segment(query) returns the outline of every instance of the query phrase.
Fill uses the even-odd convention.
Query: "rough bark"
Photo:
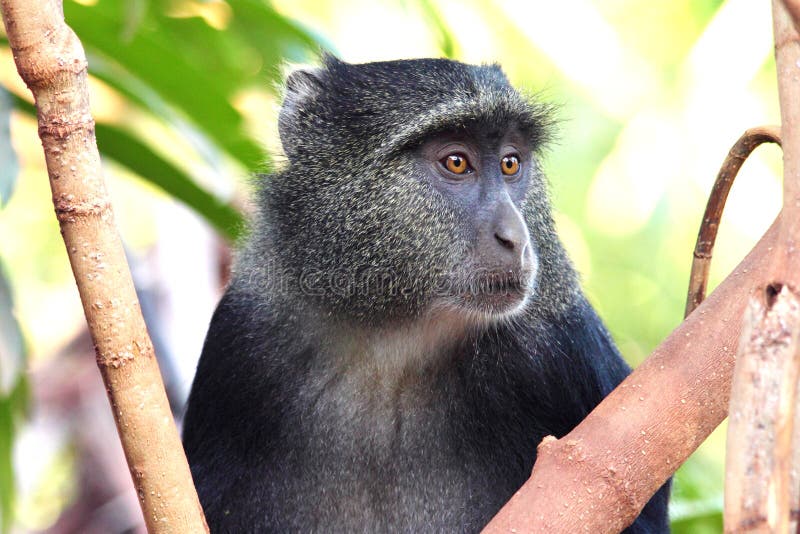
[[[787,287],[773,288],[762,298],[752,298],[748,307],[734,373],[727,442],[725,505],[725,532],[788,532],[792,493],[790,474],[792,465],[791,450],[793,415],[792,407],[798,376],[796,357],[800,356],[800,302]]]
[[[0,7],[9,41],[19,73],[33,94],[37,107],[39,133],[43,146],[56,212],[95,348],[97,363],[103,377],[129,467],[149,532],[187,533],[208,531],[176,428],[172,418],[151,342],[145,328],[104,182],[94,134],[94,123],[89,109],[86,59],[80,42],[64,21],[61,2],[57,0],[0,0]]]
[[[785,5],[779,0],[773,0],[776,66],[778,75],[778,87],[781,112],[781,135],[783,142],[784,183],[783,188],[783,212],[781,237],[772,274],[776,279],[786,277],[788,283],[796,290],[800,276],[800,188],[800,34],[794,25]]]

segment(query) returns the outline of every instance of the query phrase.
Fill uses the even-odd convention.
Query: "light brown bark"
[[[798,493],[791,485],[790,474],[792,465],[791,446],[794,413],[789,407],[793,404],[798,377],[796,357],[800,355],[800,301],[785,285],[778,293],[770,292],[766,298],[752,297],[747,310],[734,373],[727,442],[725,503],[725,532],[788,532],[791,506],[791,496]]]
[[[61,3],[57,0],[0,0],[0,8],[11,48],[20,75],[34,95],[37,107],[39,129],[51,186],[55,209],[96,351],[97,362],[104,380],[132,477],[149,531],[153,533],[193,533],[207,530],[178,433],[172,418],[153,349],[143,321],[102,175],[88,99],[87,64],[81,44],[64,21]]]

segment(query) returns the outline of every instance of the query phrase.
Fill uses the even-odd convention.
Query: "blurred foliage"
[[[11,288],[3,263],[0,260],[0,532],[7,532],[11,524],[12,516],[11,512],[16,494],[12,463],[13,453],[12,444],[27,405],[28,397],[28,384],[24,373],[27,350],[24,339],[15,316]],[[5,140],[0,137],[0,144]]]
[[[0,166],[0,209],[6,204],[12,193],[15,185],[19,168],[17,158],[10,141],[10,118],[12,107],[12,100],[8,92],[3,86],[0,86],[0,162],[3,162]]]
[[[26,356],[26,347],[19,325],[15,316],[11,287],[2,261],[0,261],[0,532],[6,532],[10,529],[16,493],[13,464],[13,440],[27,404],[27,380],[24,373]],[[12,99],[4,87],[0,86],[0,210],[8,202],[13,192],[18,172],[18,161],[10,139],[10,115],[12,107]]]
[[[307,59],[310,51],[320,47],[315,38],[259,0],[234,0],[227,2],[218,14],[210,13],[207,17],[220,23],[229,22],[224,32],[188,10],[194,3],[104,0],[89,5],[67,0],[64,4],[65,19],[80,37],[90,63],[90,73],[113,89],[133,107],[156,116],[178,131],[190,130],[198,149],[211,159],[227,156],[252,172],[265,165],[265,156],[258,142],[245,130],[243,114],[230,103],[238,93],[251,86],[260,86],[280,80],[282,61]],[[97,120],[98,145],[102,154],[126,167],[138,176],[150,181],[194,209],[226,236],[234,238],[243,230],[243,220],[237,211],[196,185],[185,169],[169,164],[161,154],[169,147],[149,146],[147,132],[129,132],[124,116],[119,116],[111,124]],[[21,105],[20,110],[33,113],[32,107]]]
[[[196,211],[224,236],[233,239],[242,234],[243,220],[232,200],[244,187],[231,179],[271,168],[269,154],[281,152],[275,136],[275,107],[285,62],[312,62],[319,48],[334,50],[349,62],[440,55],[471,62],[499,61],[515,84],[559,106],[560,135],[543,162],[551,181],[559,231],[584,281],[585,289],[631,364],[636,365],[681,321],[692,248],[705,199],[718,166],[733,141],[748,127],[778,121],[768,4],[742,0],[564,0],[560,2],[530,2],[526,0],[411,0],[326,2],[319,0],[171,0],[167,1],[65,0],[64,15],[83,43],[89,60],[99,150],[104,158]],[[17,193],[8,201],[15,173],[7,140],[7,108],[0,99],[0,202],[10,204],[0,215],[0,255],[6,257],[24,316],[22,326],[35,346],[56,327],[39,318],[54,306],[61,287],[71,282],[52,217],[43,185],[35,180],[19,180]],[[736,264],[770,222],[780,202],[779,150],[764,149],[748,160],[732,193],[721,229],[712,272],[712,287]],[[724,424],[676,474],[671,512],[675,533],[720,532]],[[24,176],[26,155],[38,150],[29,95],[17,81],[5,41],[0,35],[0,83],[14,94],[18,128],[31,133],[32,139],[17,139]],[[14,419],[8,417],[13,395],[0,400],[0,509],[8,510],[10,481],[4,477]],[[25,238],[7,229],[26,227]],[[130,200],[123,197],[116,205],[124,209]],[[130,208],[136,214],[145,209],[140,204]],[[143,214],[136,227],[148,224]]]

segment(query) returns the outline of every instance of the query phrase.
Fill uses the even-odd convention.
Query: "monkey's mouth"
[[[484,272],[473,276],[457,291],[457,296],[462,306],[491,316],[508,314],[521,308],[531,292],[532,272],[528,270],[521,271],[497,272]]]

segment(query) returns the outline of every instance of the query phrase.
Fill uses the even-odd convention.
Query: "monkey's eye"
[[[459,175],[464,174],[472,170],[467,159],[463,154],[457,153],[453,153],[442,159],[441,162],[449,172]]]
[[[518,157],[514,155],[509,155],[502,158],[501,163],[501,169],[503,173],[508,176],[517,174],[519,170],[520,165]]]

